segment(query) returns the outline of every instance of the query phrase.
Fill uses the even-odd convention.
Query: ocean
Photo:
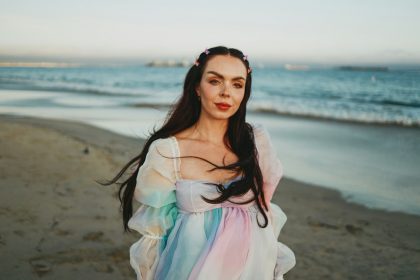
[[[420,126],[420,69],[398,69],[386,71],[346,71],[333,68],[311,69],[304,71],[288,71],[282,67],[254,68],[253,73],[253,91],[249,104],[249,110],[255,112],[271,112],[275,114],[305,116],[373,123],[395,124],[409,126]],[[138,66],[124,67],[80,67],[58,68],[0,68],[0,88],[37,90],[72,93],[70,100],[64,97],[51,100],[51,106],[132,106],[136,104],[146,104],[152,106],[169,106],[182,91],[182,85],[187,69],[182,67],[165,68]],[[11,101],[22,106],[22,101]]]
[[[420,215],[420,78],[420,67],[408,69],[400,68],[361,70],[320,67],[297,71],[291,71],[281,67],[253,67],[253,90],[248,105],[247,120],[264,124],[268,129],[277,148],[277,153],[284,166],[285,175],[298,180],[338,190],[346,200],[370,207]],[[31,67],[0,67],[0,113],[82,121],[126,135],[137,137],[146,137],[155,123],[162,122],[169,107],[180,96],[187,68],[181,67],[149,67],[141,66],[97,66],[41,68]]]

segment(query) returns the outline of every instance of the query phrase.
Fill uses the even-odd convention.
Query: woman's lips
[[[221,110],[225,111],[229,109],[229,108],[232,106],[226,103],[215,103],[217,107]]]

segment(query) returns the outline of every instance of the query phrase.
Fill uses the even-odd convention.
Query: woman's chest
[[[238,176],[239,172],[235,170],[223,169],[216,168],[226,166],[236,163],[238,161],[238,157],[231,151],[214,147],[207,145],[201,145],[196,143],[192,143],[192,141],[184,141],[180,146],[180,153],[181,157],[180,162],[180,175],[182,179],[189,179],[206,180],[214,182],[224,182]]]
[[[204,197],[211,200],[218,198],[220,194],[215,185],[211,184],[213,182],[208,182],[204,180],[178,180],[176,183],[176,200],[178,209],[182,212],[203,212],[222,207],[230,207],[247,209],[251,205],[256,204],[253,202],[246,204],[235,204],[238,203],[242,203],[250,200],[253,196],[251,189],[244,195],[240,197],[231,197],[229,201],[225,201],[219,204],[209,203],[202,199]],[[232,182],[238,180],[238,178],[224,184],[224,188],[228,188]]]

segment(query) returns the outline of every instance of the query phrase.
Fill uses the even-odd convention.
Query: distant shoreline
[[[338,70],[349,71],[363,71],[384,72],[389,71],[389,67],[385,66],[352,66],[348,65],[346,66],[338,66],[337,68]]]
[[[134,67],[139,66],[162,67],[188,67],[192,66],[194,62],[186,59],[174,59],[134,60],[123,61],[115,60],[74,60],[52,59],[48,58],[44,59],[29,58],[15,59],[11,59],[3,56],[0,60],[0,68],[45,68],[65,68],[70,67],[74,68],[95,67]],[[420,70],[420,63],[400,63],[396,62],[364,63],[355,63],[349,64],[337,62],[323,62],[315,63],[282,61],[260,60],[253,60],[252,64],[254,69],[263,68],[271,68],[286,69],[291,66],[304,66],[303,69],[299,68],[295,70],[318,70],[322,69],[339,70],[339,68],[351,68],[369,71],[369,68],[386,68],[390,71],[397,70]]]

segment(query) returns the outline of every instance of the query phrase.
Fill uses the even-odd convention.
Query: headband
[[[197,66],[199,66],[200,62],[199,64],[199,56],[198,56],[195,61],[194,65]],[[207,55],[211,52],[206,48],[203,53],[205,53]],[[250,66],[247,70],[248,74],[252,72],[252,68]],[[244,55],[243,58],[244,62],[245,61],[248,59],[248,55]]]

